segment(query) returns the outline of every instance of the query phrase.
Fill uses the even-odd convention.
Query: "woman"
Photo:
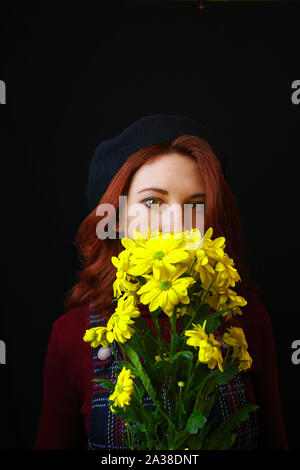
[[[115,364],[112,356],[106,357],[103,348],[93,348],[82,340],[86,329],[106,322],[114,310],[112,286],[116,270],[109,260],[123,249],[120,239],[128,227],[139,228],[148,226],[153,229],[150,214],[156,213],[158,228],[164,231],[163,211],[173,208],[169,232],[174,229],[175,220],[182,221],[178,213],[187,204],[191,212],[191,225],[196,226],[194,209],[205,205],[204,230],[213,226],[213,237],[224,236],[226,240],[226,251],[233,260],[242,280],[235,290],[247,300],[242,316],[236,314],[231,321],[232,326],[240,326],[244,329],[253,363],[249,371],[238,374],[237,378],[222,389],[217,411],[223,418],[248,402],[257,403],[260,409],[238,427],[235,449],[286,449],[287,445],[280,407],[275,349],[269,317],[255,292],[255,287],[249,280],[243,261],[242,237],[237,206],[224,176],[225,160],[217,156],[204,137],[204,132],[197,122],[181,116],[153,115],[139,119],[115,138],[102,142],[97,148],[90,166],[88,189],[88,198],[91,211],[79,228],[76,240],[83,266],[78,281],[68,294],[65,305],[66,313],[54,322],[45,361],[43,405],[34,449],[124,449],[122,438],[123,423],[109,410],[108,392],[91,381],[94,377],[110,378]],[[136,227],[132,208],[141,209],[140,227]],[[125,209],[119,206],[120,196],[127,196]],[[107,215],[102,209],[109,207],[115,208],[117,212]],[[146,308],[142,313],[149,322],[149,313]],[[125,235],[131,236],[130,228]]]

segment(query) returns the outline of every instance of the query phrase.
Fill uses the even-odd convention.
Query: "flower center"
[[[172,285],[170,281],[162,281],[160,284],[161,291],[162,290],[168,290],[171,286]]]
[[[123,392],[123,388],[122,384],[118,384],[117,386],[117,390],[120,394],[121,393]]]
[[[153,253],[153,258],[156,259],[162,259],[164,256],[164,252],[162,251],[157,251]]]

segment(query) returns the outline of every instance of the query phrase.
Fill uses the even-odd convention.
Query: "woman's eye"
[[[159,207],[160,204],[159,201],[153,198],[148,198],[143,201],[146,206],[149,207]]]
[[[205,207],[205,203],[203,202],[194,202],[189,204],[192,206],[192,210],[195,211],[202,211]]]
[[[147,206],[145,207],[154,208],[152,207],[158,208],[161,206],[162,202],[162,201],[152,197],[148,197],[141,202]],[[200,212],[204,210],[205,204],[203,201],[195,202],[189,203],[189,209],[190,209],[195,212]]]

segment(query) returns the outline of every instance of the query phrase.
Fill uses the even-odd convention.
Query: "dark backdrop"
[[[0,338],[6,345],[6,364],[0,364],[1,392],[1,431],[0,448],[5,449],[32,449],[41,406],[43,364],[52,322],[62,314],[65,293],[73,285],[79,264],[73,241],[79,225],[88,213],[86,190],[89,161],[96,146],[101,140],[112,137],[137,118],[150,113],[181,113],[200,119],[214,134],[229,156],[228,180],[238,203],[245,232],[248,263],[252,273],[261,286],[261,299],[271,317],[277,349],[282,406],[290,448],[299,448],[298,423],[300,418],[298,383],[300,366],[291,362],[292,342],[300,337],[298,290],[298,212],[299,196],[300,106],[292,102],[292,83],[299,78],[300,6],[292,3],[208,4],[201,11],[195,2],[77,2],[61,3],[59,8],[43,2],[37,7],[12,4],[2,18],[2,41],[0,79],[6,82],[7,104],[0,107],[1,125],[1,236],[2,284]]]

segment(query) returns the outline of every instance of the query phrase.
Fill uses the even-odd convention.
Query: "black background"
[[[300,339],[298,288],[299,254],[298,229],[300,129],[300,106],[292,103],[292,82],[300,78],[300,5],[292,2],[251,3],[206,3],[202,11],[195,2],[78,2],[70,3],[11,4],[1,18],[1,40],[0,79],[6,82],[7,104],[0,107],[1,127],[1,249],[2,282],[0,336],[6,345],[6,365],[0,365],[1,393],[0,402],[1,424],[0,449],[32,449],[41,408],[43,363],[52,323],[62,314],[65,293],[73,285],[79,264],[73,241],[79,225],[89,212],[86,196],[88,168],[93,151],[101,140],[112,137],[141,116],[154,113],[179,113],[199,119],[211,130],[229,156],[228,180],[238,203],[247,241],[247,258],[251,272],[261,287],[261,299],[271,318],[277,350],[282,407],[290,448],[299,450],[298,429],[300,414],[298,399],[300,365],[294,365],[291,360],[293,340]]]

